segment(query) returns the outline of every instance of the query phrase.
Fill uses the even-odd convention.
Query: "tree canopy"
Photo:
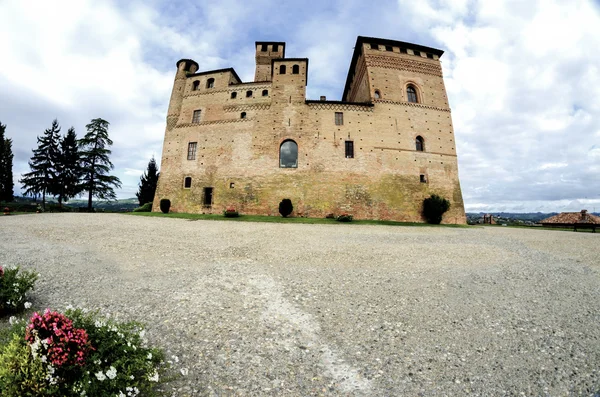
[[[6,125],[0,124],[0,201],[10,202],[14,200],[14,189],[13,174],[12,170],[13,166],[12,139],[5,138]]]
[[[153,156],[148,164],[147,169],[144,173],[140,178],[139,189],[135,196],[139,199],[138,200],[141,207],[144,203],[153,202],[159,176],[158,168],[155,160]]]
[[[118,177],[108,174],[114,167],[108,156],[112,153],[109,148],[113,143],[108,134],[108,130],[109,122],[100,118],[90,120],[90,124],[86,125],[87,131],[86,135],[78,141],[78,146],[80,153],[82,177],[82,191],[88,191],[88,210],[92,211],[92,197],[108,200],[113,200],[117,198],[113,188],[121,188],[121,182]]]

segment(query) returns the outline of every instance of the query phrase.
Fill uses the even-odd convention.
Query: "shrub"
[[[28,291],[34,288],[34,285],[38,277],[37,273],[30,271],[26,271],[20,272],[19,267],[9,268],[11,267],[3,268],[0,265],[0,315],[22,311],[26,305],[30,305],[25,300],[25,296]]]
[[[279,212],[284,218],[291,214],[293,210],[293,205],[290,199],[284,199],[280,202],[279,207]]]
[[[160,202],[160,209],[162,212],[166,214],[169,213],[171,203],[169,199],[161,199]]]
[[[146,347],[143,328],[137,323],[118,323],[98,317],[96,313],[85,313],[81,310],[68,310],[63,314],[46,309],[43,315],[35,313],[26,328],[14,327],[13,336],[9,343],[0,350],[0,388],[3,392],[2,396],[13,397],[26,395],[45,396],[55,395],[66,396],[135,396],[139,395],[150,396],[156,395],[155,387],[166,369],[161,366],[165,355],[158,349]]]
[[[152,202],[148,202],[137,208],[133,209],[133,212],[151,212],[152,210]]]
[[[446,199],[433,193],[429,198],[425,199],[423,203],[423,214],[426,219],[428,223],[435,224],[441,223],[443,214],[450,208],[450,202]]]
[[[227,208],[223,213],[225,217],[233,218],[234,217],[239,217],[239,214],[237,210],[233,207],[227,207]]]
[[[343,213],[337,217],[337,221],[342,222],[352,222],[353,218],[353,216],[349,214],[345,213]]]

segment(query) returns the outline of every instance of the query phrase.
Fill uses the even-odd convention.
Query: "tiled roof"
[[[545,219],[540,221],[539,223],[544,224],[578,224],[585,223],[596,224],[600,224],[600,217],[587,213],[583,214],[580,212],[564,212],[559,214]]]

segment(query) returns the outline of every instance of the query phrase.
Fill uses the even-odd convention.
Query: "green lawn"
[[[194,220],[216,220],[227,221],[250,222],[290,223],[313,224],[343,224],[335,219],[319,218],[289,217],[285,218],[278,216],[246,215],[241,215],[236,218],[227,218],[219,214],[200,214],[178,213],[171,213],[165,214],[158,212],[133,212],[126,215],[174,218]],[[402,222],[379,220],[354,220],[348,224],[369,225],[409,226],[426,226],[459,227],[470,227],[466,225],[456,225],[452,224],[444,225],[433,225],[425,223]]]

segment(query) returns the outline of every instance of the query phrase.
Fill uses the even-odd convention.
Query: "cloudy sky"
[[[412,42],[445,50],[442,62],[455,127],[461,184],[467,211],[577,211],[583,208],[600,212],[600,0],[380,0],[374,3],[361,0],[292,1],[282,0],[146,0],[142,1],[78,0],[32,1],[0,0],[0,121],[7,126],[7,136],[13,139],[15,183],[25,171],[37,138],[57,117],[64,131],[73,125],[81,138],[90,119],[101,117],[111,122],[110,135],[114,142],[112,160],[124,188],[117,192],[120,198],[134,197],[139,179],[152,155],[160,161],[167,108],[177,59],[190,57],[198,62],[202,71],[233,66],[244,81],[252,81],[254,71],[254,41],[286,41],[286,56],[310,58],[309,100],[323,95],[340,100],[356,37],[362,35]]]

